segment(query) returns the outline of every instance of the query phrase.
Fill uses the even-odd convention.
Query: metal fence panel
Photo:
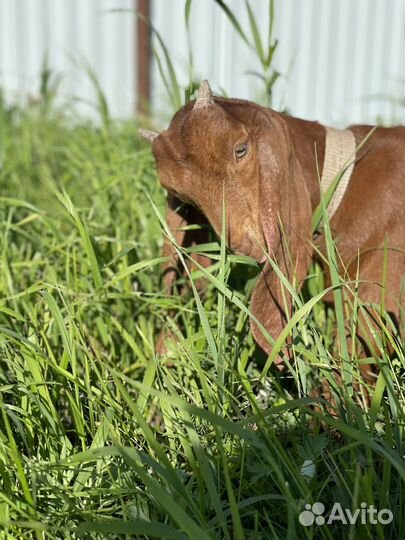
[[[276,108],[286,108],[295,115],[336,125],[351,122],[405,122],[404,111],[398,105],[398,99],[405,89],[405,3],[401,0],[275,0],[275,35],[280,42],[275,57],[275,66],[283,76],[275,86],[273,103]],[[245,74],[249,70],[261,70],[253,54],[243,43],[219,7],[212,1],[193,0],[191,11],[191,38],[196,78],[210,78],[216,91],[224,89],[232,96],[260,100],[260,85],[258,80]],[[184,0],[153,0],[153,23],[167,45],[178,71],[180,80],[184,85],[187,80],[188,45],[184,22]],[[165,113],[168,109],[164,88],[155,61],[153,71],[153,101],[155,108]],[[262,31],[265,34],[268,18],[268,1],[250,1]],[[228,0],[228,4],[241,22],[244,29],[248,29],[248,19],[244,0]]]
[[[401,0],[275,0],[275,35],[279,41],[274,64],[282,76],[275,87],[272,105],[276,108],[285,108],[295,115],[336,125],[351,122],[405,122],[405,115],[398,102],[405,89],[405,2]],[[135,16],[130,13],[112,13],[113,9],[133,10],[136,0],[0,0],[0,87],[4,89],[9,99],[24,98],[37,95],[41,65],[46,54],[52,71],[62,75],[61,94],[75,100],[76,107],[83,114],[94,116],[95,91],[83,67],[83,61],[91,66],[105,93],[113,116],[126,117],[133,114],[136,100],[135,61]],[[263,101],[261,81],[245,72],[261,70],[251,50],[244,44],[214,0],[193,0],[191,4],[191,39],[195,78],[209,78],[215,90],[234,96]],[[184,86],[188,79],[188,43],[184,20],[184,0],[152,0],[152,22],[166,44],[181,82]],[[155,60],[152,64],[152,105],[157,117],[168,118],[172,112]],[[250,0],[263,34],[268,24],[268,0]],[[226,0],[245,30],[249,27],[244,0]],[[155,37],[152,44],[159,50]]]
[[[92,69],[105,93],[113,116],[124,117],[133,114],[135,97],[135,78],[134,74],[135,52],[135,16],[129,13],[113,13],[113,9],[133,10],[134,4],[133,0],[63,0],[0,0],[0,85],[9,100],[25,100],[29,95],[33,98],[38,95],[39,76],[44,58],[48,56],[48,63],[53,72],[62,76],[61,93],[64,97],[74,101],[76,110],[85,115],[95,117],[94,103],[97,104],[94,88],[83,65],[88,64]]]

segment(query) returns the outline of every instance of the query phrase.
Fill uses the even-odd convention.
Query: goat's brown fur
[[[218,235],[221,231],[223,200],[225,195],[227,239],[230,248],[236,252],[251,256],[263,263],[264,248],[290,280],[295,279],[302,284],[314,255],[311,225],[311,217],[320,200],[318,170],[322,170],[325,148],[325,128],[320,124],[291,117],[247,101],[214,97],[214,101],[195,108],[192,101],[175,114],[167,130],[153,138],[152,145],[161,184],[169,191],[167,222],[178,244],[185,246],[206,241],[208,232],[204,230],[183,232],[182,228],[193,223],[203,224],[209,222]],[[405,127],[386,128],[378,127],[358,153],[350,182],[339,207],[330,224],[341,260],[349,279],[360,277],[359,294],[362,301],[379,303],[382,296],[384,245],[388,255],[387,279],[385,286],[385,307],[399,322],[401,309],[405,306],[401,285],[405,275]],[[286,311],[291,309],[291,300],[285,305],[280,282],[268,261],[264,265],[252,297],[251,311],[273,338],[277,338],[286,322]],[[170,242],[165,241],[164,254],[172,257],[165,269],[165,285],[171,286],[179,270],[176,254]],[[351,126],[357,145],[369,134],[371,126]],[[272,348],[254,322],[252,328],[255,339],[267,353]],[[246,155],[237,159],[234,150],[241,145],[247,145]],[[315,241],[322,253],[326,251],[322,235]],[[198,263],[207,266],[209,259],[197,255]],[[187,204],[179,212],[180,200]]]

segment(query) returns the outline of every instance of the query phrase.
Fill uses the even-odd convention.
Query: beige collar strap
[[[340,171],[344,171],[335,189],[332,197],[329,202],[328,209],[329,219],[333,217],[341,202],[345,193],[353,171],[356,147],[356,142],[353,133],[349,130],[341,130],[325,127],[326,132],[324,161],[321,179],[321,190],[324,195]]]

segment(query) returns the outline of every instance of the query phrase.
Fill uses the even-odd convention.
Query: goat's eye
[[[237,159],[237,160],[241,159],[246,155],[248,150],[248,146],[247,143],[241,143],[243,144],[238,144],[235,148],[235,156]]]

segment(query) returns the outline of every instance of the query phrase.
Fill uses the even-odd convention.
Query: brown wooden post
[[[137,68],[137,112],[140,114],[147,114],[149,109],[150,93],[150,59],[151,55],[150,36],[150,30],[148,22],[150,17],[150,0],[137,0],[137,42],[136,46]]]

